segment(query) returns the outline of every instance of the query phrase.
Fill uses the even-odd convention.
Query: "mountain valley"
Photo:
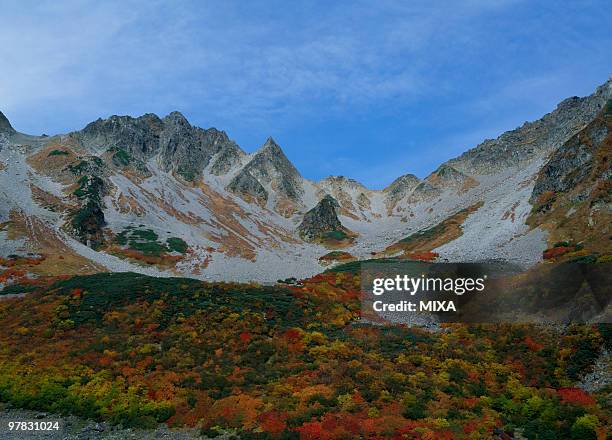
[[[409,174],[399,177],[383,190],[371,190],[352,179],[334,175],[316,183],[304,178],[271,137],[255,153],[246,153],[221,130],[194,127],[177,111],[163,118],[149,113],[139,117],[113,116],[92,122],[80,131],[50,137],[25,135],[15,130],[5,116],[0,113],[0,255],[4,269],[2,283],[49,275],[131,271],[154,276],[183,276],[211,280],[270,282],[287,277],[307,277],[318,273],[338,255],[345,259],[397,257],[435,261],[508,261],[527,268],[543,260],[547,250],[564,241],[569,255],[600,258],[610,254],[610,140],[612,83],[611,79],[589,96],[569,98],[544,117],[488,141],[445,163],[424,179]]]

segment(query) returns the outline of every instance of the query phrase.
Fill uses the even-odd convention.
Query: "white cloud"
[[[421,56],[440,29],[450,32],[459,31],[467,20],[500,5],[494,2],[467,1],[459,5],[455,2],[443,2],[432,7],[431,2],[408,3],[402,2],[364,3],[349,7],[315,11],[315,19],[291,16],[291,11],[269,20],[264,13],[252,20],[248,12],[240,13],[230,3],[94,2],[71,2],[16,3],[8,4],[0,18],[0,57],[4,66],[0,71],[0,102],[3,109],[19,113],[38,104],[69,104],[76,111],[139,111],[144,104],[157,107],[202,105],[226,117],[263,118],[288,112],[321,111],[307,108],[310,103],[322,98],[329,106],[326,111],[346,110],[348,106],[399,97],[407,99],[435,87],[428,77],[429,71],[440,55]]]

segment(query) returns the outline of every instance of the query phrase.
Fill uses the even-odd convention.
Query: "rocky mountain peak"
[[[408,195],[411,194],[421,181],[418,177],[413,174],[407,174],[399,177],[383,190],[386,196],[387,209],[393,209],[396,203]]]
[[[339,175],[340,176],[329,176],[325,178],[320,182],[323,186],[340,187],[358,189],[363,191],[368,189],[362,184],[354,179]]]
[[[278,167],[287,167],[287,171],[295,172],[299,174],[297,170],[289,160],[280,146],[276,143],[272,137],[268,137],[266,141],[255,153],[249,163],[259,164],[263,164],[267,162]]]
[[[464,175],[458,171],[454,168],[449,165],[445,164],[443,164],[439,166],[435,172],[435,174],[442,177],[444,176],[451,177],[455,176]]]
[[[440,188],[468,188],[477,185],[477,182],[472,178],[459,171],[453,167],[447,164],[443,164],[435,171],[426,178],[427,181],[433,185]]]
[[[411,203],[416,203],[424,201],[431,200],[437,197],[442,193],[441,189],[425,180],[423,180],[417,185],[409,196],[407,200]]]
[[[0,133],[14,133],[15,131],[9,121],[6,117],[1,111],[0,114]]]
[[[181,126],[184,127],[191,128],[191,125],[184,115],[178,111],[173,111],[165,117],[163,119],[164,124],[167,125]]]
[[[228,185],[229,190],[241,196],[253,197],[261,199],[262,192],[260,188],[265,188],[266,193],[274,193],[281,197],[297,202],[303,192],[303,178],[295,167],[286,156],[279,145],[270,137],[262,147],[254,154],[250,160]],[[260,184],[255,185],[254,179]]]
[[[413,174],[406,174],[401,176],[396,179],[388,186],[383,190],[386,193],[391,194],[395,194],[401,192],[407,192],[411,191],[419,184],[420,180],[418,177]]]
[[[89,124],[82,130],[73,134],[85,147],[97,151],[113,148],[120,148],[140,160],[146,161],[155,155],[161,168],[165,171],[178,173],[184,180],[192,181],[197,178],[215,155],[219,158],[215,163],[213,172],[218,175],[228,171],[232,163],[236,162],[243,153],[228,137],[226,133],[213,128],[207,129],[192,126],[182,113],[175,111],[160,119],[157,115],[149,113],[136,118],[129,116],[112,116],[106,119],[99,119]],[[222,154],[225,149],[232,150]]]
[[[334,208],[334,209],[338,207],[339,205],[337,201],[331,196],[329,195],[325,195],[319,202],[317,206],[320,208]]]
[[[260,167],[266,164],[271,165],[279,171],[293,175],[299,175],[299,173],[293,164],[289,160],[280,146],[276,143],[272,137],[269,137],[261,148],[256,151],[250,162],[255,166],[259,166]]]
[[[162,119],[153,114],[149,113],[138,117],[112,115],[106,119],[100,118],[86,126],[83,130],[72,134],[86,147],[95,151],[108,149],[113,147],[123,149],[138,159],[146,160],[157,152],[159,145],[159,137],[163,127]]]
[[[224,156],[222,161],[213,165],[215,174],[221,174],[230,169],[227,162],[236,158],[241,152],[225,133],[214,128],[206,129],[192,126],[180,112],[174,111],[163,119],[164,128],[160,136],[160,145],[159,162],[162,168],[167,171],[174,171],[187,181],[192,181],[199,177],[215,155]],[[222,154],[226,148],[232,151],[227,155]]]
[[[269,136],[264,144],[261,148],[260,151],[265,151],[263,150],[274,152],[280,152],[284,154],[284,153],[281,148],[275,141],[271,136]]]

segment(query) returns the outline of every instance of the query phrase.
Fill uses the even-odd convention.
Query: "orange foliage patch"
[[[443,221],[425,231],[421,231],[414,234],[387,247],[382,253],[386,255],[394,255],[401,251],[407,258],[415,259],[419,258],[410,258],[410,254],[420,255],[426,258],[431,258],[432,256],[428,255],[432,250],[452,241],[463,235],[463,230],[461,226],[468,216],[476,211],[483,206],[484,202],[478,202],[452,215]]]
[[[46,257],[42,255],[35,257],[21,257],[21,256],[14,258],[6,258],[0,257],[0,266],[10,267],[21,266],[27,266],[38,265],[42,263],[46,258]]]
[[[212,420],[223,418],[229,426],[239,428],[252,429],[256,427],[260,408],[264,405],[260,399],[244,394],[228,396],[227,397],[217,401],[212,405],[210,416],[212,416]]]
[[[27,273],[25,270],[23,270],[15,268],[9,268],[0,274],[0,282],[15,281],[20,279],[26,277]]]
[[[543,253],[543,258],[547,260],[552,260],[557,258],[569,252],[571,252],[575,250],[575,248],[570,246],[569,247],[563,246],[560,246],[545,250]]]
[[[408,253],[403,255],[402,258],[413,260],[422,261],[426,261],[430,262],[435,260],[439,255],[439,254],[435,252],[430,251],[428,252],[422,252]]]
[[[542,350],[545,346],[535,341],[529,336],[527,336],[524,341],[528,348],[532,351],[536,352]]]
[[[352,261],[356,258],[351,254],[345,251],[332,251],[320,257],[319,261],[323,263],[330,263],[335,261],[342,262]]]
[[[8,269],[0,272],[0,283],[13,282],[24,282],[27,280],[27,276],[31,268],[40,264],[45,260],[45,256],[29,257],[23,257],[19,256],[14,258],[4,258],[0,257],[0,267],[4,267]]]
[[[109,248],[109,252],[120,257],[127,258],[150,265],[153,265],[163,267],[174,267],[179,262],[183,260],[185,256],[177,255],[162,254],[158,256],[154,255],[147,255],[139,251],[131,249],[124,249],[114,245]]]
[[[280,436],[284,432],[287,427],[286,421],[287,417],[286,414],[275,412],[264,412],[259,417],[259,424],[262,430],[267,433],[275,437]]]
[[[25,238],[28,243],[28,248],[46,257],[38,264],[30,266],[31,272],[41,275],[49,275],[54,276],[66,274],[87,274],[104,271],[103,267],[89,260],[77,253],[65,243],[64,238],[55,230],[36,216],[28,216],[16,209],[10,212],[10,222],[8,226],[9,239]]]
[[[74,208],[63,201],[58,197],[42,189],[33,184],[30,184],[30,188],[32,195],[33,199],[41,206],[47,209],[57,212],[64,212]]]
[[[596,403],[595,399],[583,390],[578,388],[562,388],[557,390],[557,393],[561,399],[562,403],[575,404],[585,406],[593,405]]]

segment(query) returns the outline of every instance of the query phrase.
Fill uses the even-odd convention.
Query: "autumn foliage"
[[[329,271],[289,288],[227,283],[213,284],[187,279],[153,278],[135,274],[107,274],[42,281],[23,297],[0,300],[0,400],[18,407],[63,413],[135,427],[152,427],[163,421],[173,427],[185,426],[198,427],[208,436],[234,432],[242,438],[282,439],[435,439],[491,439],[495,430],[513,431],[519,427],[527,438],[575,438],[576,433],[601,434],[610,422],[610,413],[603,400],[576,387],[577,380],[590,370],[599,350],[611,340],[608,326],[572,326],[560,333],[552,328],[511,325],[448,325],[439,331],[361,323],[358,274],[350,271]]]

